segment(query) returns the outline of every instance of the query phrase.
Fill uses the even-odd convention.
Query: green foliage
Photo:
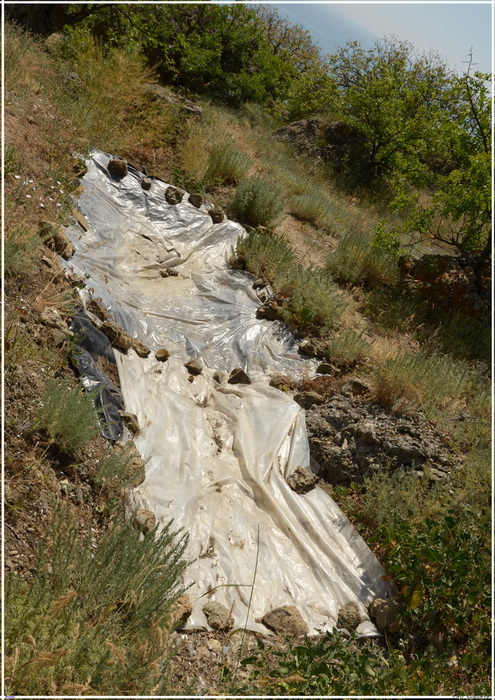
[[[337,327],[343,308],[343,303],[329,274],[323,270],[306,268],[298,262],[290,246],[283,238],[254,230],[247,236],[239,240],[234,255],[234,264],[268,280],[279,295],[281,304],[278,310],[278,317],[289,325],[297,332],[319,335],[328,332]]]
[[[46,432],[51,442],[55,443],[62,451],[72,453],[86,444],[98,434],[100,429],[97,422],[97,417],[91,395],[83,393],[80,387],[65,379],[52,379],[47,387],[38,412],[37,426]]]
[[[332,252],[327,259],[327,268],[335,278],[340,281],[356,285],[369,285],[373,286],[386,284],[392,285],[398,280],[398,272],[395,259],[382,250],[379,250],[373,238],[365,233],[359,233],[349,232],[341,241],[336,251]]]
[[[17,694],[80,694],[153,693],[154,688],[170,693],[165,677],[166,665],[165,649],[167,620],[173,603],[181,592],[180,577],[186,565],[182,559],[186,540],[171,530],[170,524],[159,533],[142,538],[130,523],[114,523],[95,544],[91,532],[83,535],[79,524],[69,510],[61,509],[56,514],[46,537],[41,543],[36,573],[29,581],[13,575],[6,580],[6,662],[9,692]]]
[[[137,457],[136,451],[131,441],[119,449],[112,447],[108,448],[99,460],[93,479],[96,484],[111,489],[116,489],[128,488],[139,483],[144,477],[144,470],[142,467],[142,463]]]
[[[331,338],[327,346],[326,358],[329,362],[338,366],[346,368],[350,368],[363,363],[369,358],[371,347],[369,342],[364,338],[362,333],[358,333],[350,328],[339,333]]]
[[[269,226],[275,222],[283,210],[283,203],[281,197],[282,193],[278,187],[260,176],[244,178],[240,183],[237,189],[234,200],[231,206],[231,215],[244,223],[254,227],[261,225],[265,226]]]
[[[237,184],[247,172],[251,165],[249,158],[236,147],[235,143],[229,140],[226,140],[214,145],[210,153],[207,169],[204,176],[203,180],[209,184],[217,182],[224,184]]]
[[[137,3],[132,6],[92,4],[89,10],[83,11],[76,5],[69,5],[65,15],[67,26],[84,26],[105,45],[122,47],[124,36],[127,52],[141,51],[150,65],[157,66],[162,81],[200,94],[205,93],[222,102],[235,106],[247,101],[262,103],[285,96],[293,80],[304,70],[323,71],[320,52],[312,40],[309,32],[282,19],[274,9],[262,6],[254,8],[235,3],[227,5],[183,3],[178,5],[158,4],[153,6]]]
[[[489,526],[490,516],[489,499],[483,486],[466,481],[462,474],[446,489],[445,484],[430,486],[426,478],[400,472],[392,477],[388,475],[376,476],[368,483],[362,514],[376,541],[380,542],[380,551],[387,570],[392,575],[400,590],[402,627],[413,640],[417,649],[431,642],[440,650],[455,656],[455,666],[469,677],[472,672],[486,682],[483,659],[489,656],[490,596],[490,557]],[[489,464],[488,458],[483,467],[484,478],[488,478]]]
[[[357,42],[349,42],[331,57],[330,74],[338,88],[334,106],[336,115],[361,137],[361,146],[343,165],[348,176],[355,184],[364,185],[372,183],[373,179],[393,176],[402,173],[418,182],[425,179],[426,162],[443,154],[444,144],[439,137],[439,127],[445,120],[443,106],[445,91],[450,77],[445,66],[437,57],[414,55],[412,45],[394,38],[378,40],[370,50],[364,51]]]
[[[384,405],[396,411],[409,411],[421,408],[432,418],[438,420],[440,415],[456,402],[473,394],[483,385],[483,367],[475,368],[460,360],[454,360],[450,357],[434,351],[429,352],[425,350],[409,354],[402,353],[386,361],[376,369],[377,400]]]
[[[111,48],[100,46],[85,29],[77,28],[71,31],[53,52],[57,60],[63,88],[59,99],[75,128],[75,136],[81,143],[81,147],[86,150],[97,147],[118,153],[132,145],[136,148],[149,142],[157,143],[174,130],[178,108],[173,105],[165,105],[151,101],[146,85],[157,80],[155,72],[147,66],[144,57],[121,48]]]

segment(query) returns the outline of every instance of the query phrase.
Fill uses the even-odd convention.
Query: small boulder
[[[152,182],[151,178],[147,177],[143,177],[141,180],[141,186],[143,190],[148,191],[150,190],[152,183]]]
[[[133,522],[134,526],[144,534],[147,534],[153,530],[156,526],[156,518],[155,514],[151,511],[146,509],[141,508],[136,511]]]
[[[308,409],[314,405],[321,405],[323,402],[323,396],[317,392],[313,391],[306,391],[295,394],[294,399],[302,408]]]
[[[46,307],[40,314],[40,319],[44,325],[46,325],[51,328],[56,329],[66,335],[71,334],[66,324],[60,315],[57,309],[53,307]]]
[[[372,392],[372,388],[370,384],[365,381],[355,377],[350,377],[341,388],[341,393],[346,396],[357,396],[369,394]]]
[[[199,209],[202,205],[204,202],[204,198],[201,194],[195,193],[193,193],[189,195],[188,200],[193,206]]]
[[[269,385],[282,391],[286,392],[290,391],[294,389],[296,385],[296,381],[287,375],[276,373],[272,375],[270,380]]]
[[[258,307],[256,311],[256,318],[272,321],[279,319],[279,307],[277,303],[272,300],[265,303]]]
[[[175,205],[182,201],[185,192],[173,186],[169,186],[165,192],[165,198],[168,204]]]
[[[309,629],[298,610],[295,606],[282,606],[274,609],[265,614],[261,620],[262,623],[277,634],[284,635],[291,635],[300,636],[308,633]]]
[[[121,328],[116,324],[110,321],[107,321],[101,324],[100,330],[109,340],[112,346],[126,353],[132,346],[133,339]]]
[[[135,435],[139,432],[139,425],[138,420],[136,415],[119,409],[119,414],[122,421],[127,428]]]
[[[224,213],[222,209],[218,207],[214,207],[214,208],[208,210],[208,214],[209,214],[214,224],[220,223],[223,221],[224,217]]]
[[[351,632],[357,628],[361,621],[361,617],[358,605],[352,601],[345,604],[340,608],[338,616],[337,625],[338,628],[345,629]]]
[[[185,366],[188,371],[190,375],[195,376],[201,374],[203,368],[202,365],[199,360],[195,359],[190,359],[189,361],[185,363]]]
[[[236,368],[231,371],[229,376],[228,383],[231,384],[251,384],[251,381],[245,371],[241,368]]]
[[[302,494],[306,493],[314,488],[318,480],[317,476],[308,470],[298,466],[295,471],[287,478],[287,482],[291,489],[297,493]]]
[[[205,604],[202,609],[209,625],[212,629],[221,630],[231,630],[234,624],[234,620],[228,608],[220,603],[212,601]]]
[[[182,627],[190,616],[192,612],[192,605],[190,597],[186,594],[182,594],[175,602],[172,607],[169,616],[168,625],[169,629],[174,629]]]
[[[122,177],[126,176],[128,172],[127,163],[124,159],[111,159],[108,164],[108,171],[113,175],[118,177]]]
[[[163,362],[167,361],[170,356],[170,352],[167,349],[164,348],[160,349],[155,353],[155,357],[158,361]]]
[[[46,245],[65,259],[69,258],[75,253],[75,248],[66,235],[61,226],[55,223],[46,221],[41,221],[39,225],[39,233],[42,237]]]
[[[375,620],[377,626],[382,632],[398,621],[398,616],[399,606],[396,600],[390,599],[388,600],[377,598],[370,605],[368,609],[371,617]]]
[[[132,338],[132,347],[137,354],[141,357],[145,358],[149,356],[151,352],[150,348],[142,341],[136,338]]]
[[[324,362],[319,365],[316,371],[320,374],[325,374],[327,375],[336,374],[336,370],[335,369],[331,364]]]

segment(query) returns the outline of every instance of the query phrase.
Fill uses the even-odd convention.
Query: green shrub
[[[325,203],[317,193],[305,193],[293,197],[290,201],[288,208],[289,213],[300,219],[317,225],[326,211]]]
[[[249,158],[239,150],[233,142],[229,141],[225,141],[214,145],[209,155],[208,166],[203,178],[207,184],[213,184],[217,182],[224,184],[237,184],[247,172],[251,165]]]
[[[324,270],[303,267],[297,260],[289,244],[281,237],[255,231],[238,241],[234,256],[234,265],[241,266],[257,276],[266,278],[283,300],[278,312],[278,317],[291,326],[294,330],[306,333],[322,334],[336,327],[343,309],[343,303],[338,291],[329,274]]]
[[[428,415],[434,419],[462,399],[468,398],[475,386],[482,382],[482,369],[473,368],[466,363],[435,352],[422,351],[409,354],[402,353],[384,362],[375,372],[377,400],[384,405],[395,410],[402,410],[423,408]]]
[[[285,270],[296,264],[296,258],[290,246],[283,237],[257,231],[253,231],[246,236],[238,240],[233,256],[233,262],[259,277],[263,277],[273,283],[277,274],[281,269]]]
[[[168,619],[172,605],[182,591],[180,577],[186,565],[183,558],[186,539],[171,530],[170,523],[159,534],[142,537],[130,523],[114,523],[95,545],[90,529],[85,536],[76,518],[67,508],[56,513],[46,537],[41,543],[36,571],[29,581],[13,575],[6,580],[6,663],[9,694],[140,694],[146,690],[151,696],[155,688],[167,693],[165,644]]]
[[[113,447],[108,448],[99,460],[93,477],[95,484],[109,488],[127,488],[136,484],[144,476],[144,472],[142,468],[142,463],[137,457],[136,451],[132,442],[129,442],[120,449]]]
[[[339,366],[349,368],[362,363],[369,357],[371,347],[369,342],[364,338],[362,333],[358,333],[350,329],[348,329],[332,337],[328,344],[327,355],[327,360]]]
[[[374,248],[372,237],[364,233],[355,233],[351,232],[342,239],[336,251],[332,252],[327,259],[327,267],[334,277],[342,282],[358,285],[365,285],[394,284],[399,277],[395,260],[385,253]]]
[[[282,193],[278,187],[259,176],[244,178],[240,183],[237,189],[234,200],[231,206],[231,215],[239,220],[243,223],[256,227],[260,225],[269,226],[276,222],[283,209],[283,203],[281,197]]]
[[[51,442],[56,444],[63,451],[72,453],[86,444],[98,434],[100,430],[96,413],[91,395],[84,393],[80,387],[65,379],[52,379],[49,383],[43,396],[41,405],[38,411],[38,419],[37,426],[46,432]]]

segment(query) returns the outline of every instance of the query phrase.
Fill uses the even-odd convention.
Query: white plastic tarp
[[[137,415],[141,431],[134,441],[146,465],[146,481],[131,494],[134,505],[152,510],[161,524],[171,519],[189,535],[187,558],[192,561],[184,578],[194,604],[188,627],[208,627],[202,608],[210,600],[217,600],[231,610],[237,627],[269,633],[258,620],[273,607],[296,605],[312,633],[334,628],[340,606],[354,600],[362,612],[361,634],[377,634],[365,608],[376,597],[390,597],[391,590],[380,564],[332,499],[318,487],[300,496],[285,481],[298,466],[309,469],[310,459],[304,410],[287,395],[268,385],[270,374],[280,371],[295,377],[314,376],[315,363],[299,354],[295,339],[282,323],[256,319],[256,309],[261,303],[252,287],[253,275],[228,269],[228,258],[238,237],[246,234],[241,225],[228,220],[214,225],[205,205],[198,209],[188,202],[187,193],[180,204],[168,205],[164,198],[166,184],[156,179],[148,192],[141,187],[142,174],[131,168],[123,179],[110,175],[107,168],[110,155],[97,151],[89,161],[78,206],[90,225],[86,232],[74,221],[67,231],[77,250],[68,267],[86,279],[86,295],[99,298],[126,332],[145,341],[153,351],[148,358],[141,358],[132,350],[116,355],[126,410]],[[212,378],[216,370],[230,371],[236,366],[246,369],[253,383],[232,385]],[[205,368],[193,381],[184,364],[190,356],[200,358]],[[171,352],[167,362],[158,362],[153,354],[163,346]],[[159,271],[173,266],[180,275],[162,278]]]

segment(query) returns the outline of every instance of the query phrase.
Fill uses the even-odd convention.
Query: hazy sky
[[[408,40],[422,53],[433,49],[445,60],[450,67],[460,72],[465,69],[464,62],[472,46],[474,61],[478,64],[474,69],[492,73],[492,12],[491,3],[472,0],[460,3],[421,3],[417,2],[399,3],[359,3],[349,0],[345,2],[316,4],[311,2],[301,2],[294,4],[276,4],[279,13],[293,23],[301,24],[312,33],[315,40],[326,53],[330,53],[348,40],[357,40],[366,48],[370,47],[377,38],[392,34],[403,40]]]

